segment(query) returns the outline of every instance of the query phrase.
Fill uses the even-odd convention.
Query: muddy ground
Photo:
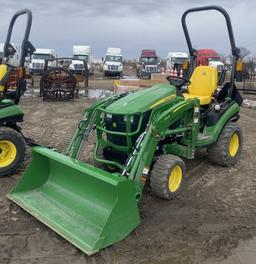
[[[184,192],[174,201],[164,201],[154,197],[147,189],[139,205],[141,217],[141,224],[124,240],[89,257],[84,254],[48,228],[7,199],[6,195],[19,179],[23,169],[17,174],[10,177],[0,178],[0,264],[29,263],[70,263],[77,264],[88,263],[92,264],[101,263],[156,263],[160,264],[191,263],[216,263],[230,255],[232,249],[238,246],[241,241],[251,239],[256,235],[256,110],[242,108],[239,123],[244,132],[244,146],[240,162],[234,168],[222,168],[211,163],[206,157],[204,151],[199,152],[195,160],[186,162],[188,170],[188,176]],[[22,125],[25,135],[34,139],[43,145],[56,147],[59,151],[63,151],[67,145],[82,115],[83,109],[91,103],[82,97],[71,102],[44,102],[38,97],[22,97],[21,105],[25,113],[25,119]],[[28,154],[26,165],[30,156]]]

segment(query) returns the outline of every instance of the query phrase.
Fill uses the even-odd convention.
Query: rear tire
[[[20,133],[13,129],[8,127],[0,127],[0,176],[4,176],[12,174],[23,164],[24,159],[25,155],[26,143],[23,137]]]
[[[153,192],[158,197],[163,199],[170,200],[176,197],[180,192],[184,183],[186,175],[186,168],[185,164],[182,159],[177,156],[168,154],[169,155],[161,155],[156,162],[153,168],[150,179],[150,185]]]
[[[235,165],[238,161],[241,153],[243,141],[243,137],[241,128],[236,124],[238,123],[230,122],[225,125],[216,143],[210,145],[207,149],[208,154],[208,158],[213,162],[221,166],[228,167]]]

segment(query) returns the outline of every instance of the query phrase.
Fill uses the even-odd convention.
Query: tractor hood
[[[107,111],[113,114],[126,114],[143,113],[165,102],[176,99],[176,88],[169,84],[158,84],[149,88],[129,94],[117,101],[116,101],[106,108]]]

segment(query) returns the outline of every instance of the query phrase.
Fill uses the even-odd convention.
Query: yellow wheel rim
[[[2,168],[10,165],[15,159],[17,152],[16,146],[10,141],[8,140],[0,140],[0,168]]]
[[[169,190],[170,192],[174,192],[177,191],[177,190],[180,186],[182,179],[182,170],[180,166],[178,165],[176,165],[172,170],[169,177]]]
[[[233,157],[237,154],[239,147],[239,137],[237,133],[234,133],[231,137],[229,145],[229,153],[231,157]]]

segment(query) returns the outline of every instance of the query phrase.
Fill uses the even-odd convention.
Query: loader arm
[[[96,112],[98,108],[105,108],[109,105],[113,103],[115,101],[127,95],[127,93],[123,93],[121,94],[115,95],[111,97],[100,100],[89,107],[90,108],[85,109],[82,120],[80,121],[72,139],[65,152],[65,155],[69,156],[76,159],[80,159],[81,151],[84,146],[86,142],[86,140],[91,133],[94,127],[96,120]]]

